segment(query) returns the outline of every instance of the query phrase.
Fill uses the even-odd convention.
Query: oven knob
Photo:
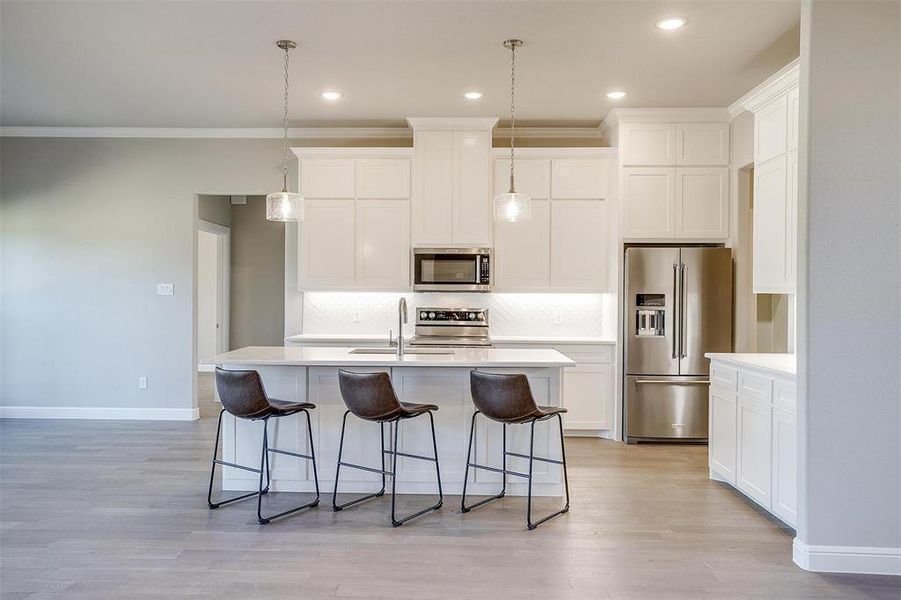
[[[429,314],[429,318],[435,319],[433,318],[435,318],[435,314],[434,312],[430,312]]]
[[[475,320],[476,316],[475,313],[470,313],[469,312],[468,317],[470,320]]]
[[[424,311],[420,313],[420,318],[422,319],[426,319],[428,315],[428,313]]]

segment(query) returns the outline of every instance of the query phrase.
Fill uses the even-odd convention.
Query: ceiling
[[[543,124],[598,123],[613,106],[636,107],[726,106],[799,54],[799,1],[642,1],[620,2],[515,1],[215,2],[3,2],[0,8],[0,123],[5,126],[210,127],[278,127],[282,115],[283,57],[273,43],[280,38],[296,39],[302,46],[291,54],[291,125],[395,125],[406,116],[507,116],[509,112],[509,53],[500,44],[507,37],[521,37],[526,44],[517,54],[517,118]],[[653,27],[659,17],[676,14],[689,18],[688,26],[669,33]],[[332,104],[319,99],[319,90],[340,89],[346,97]],[[628,91],[627,98],[614,103],[604,93],[616,89]],[[481,90],[485,96],[475,103],[462,97],[464,91]]]

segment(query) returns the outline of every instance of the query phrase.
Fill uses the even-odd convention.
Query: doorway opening
[[[198,371],[213,371],[212,365],[204,364],[204,360],[216,354],[229,351],[229,322],[230,318],[229,303],[230,296],[231,228],[205,220],[198,219],[197,252],[197,339]]]

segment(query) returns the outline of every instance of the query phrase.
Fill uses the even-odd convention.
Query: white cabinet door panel
[[[495,246],[493,258],[494,264],[494,291],[546,291],[550,284],[550,202],[546,200],[532,200],[532,220],[513,223],[499,222],[495,223]]]
[[[550,265],[551,286],[554,290],[575,292],[586,291],[600,292],[609,290],[610,238],[609,202],[604,200],[553,200],[551,204]]]
[[[709,419],[709,468],[715,471],[728,482],[735,485],[736,481],[737,433],[737,408],[736,395],[732,392],[720,389],[716,386],[710,386]]]
[[[676,165],[693,166],[725,166],[729,164],[730,149],[729,138],[729,123],[708,123],[704,124],[676,124]]]
[[[550,159],[517,158],[515,162],[515,169],[516,189],[534,199],[550,199],[550,176],[551,163]],[[510,175],[510,159],[494,159],[494,194],[506,193],[509,189]]]
[[[452,239],[453,229],[453,187],[454,183],[453,164],[453,131],[420,131],[415,134],[415,147],[414,190],[412,212],[413,244],[446,243]]]
[[[798,189],[798,150],[792,150],[786,154],[786,168],[787,186],[785,212],[785,293],[795,293],[796,287],[797,255],[797,223]]]
[[[785,154],[756,167],[754,177],[753,224],[753,293],[789,293],[787,282],[786,259],[788,253],[787,226],[786,217],[788,209],[787,188],[787,167]]]
[[[620,128],[620,142],[622,165],[627,166],[669,166],[675,164],[675,124],[655,124],[633,123],[631,124],[623,124]]]
[[[772,510],[774,514],[790,525],[795,526],[797,521],[797,495],[798,485],[797,462],[797,432],[796,415],[775,408],[772,412]]]
[[[322,159],[303,159],[300,163],[301,194],[306,198],[353,198],[355,194],[354,177],[354,159]]]
[[[360,159],[356,161],[356,197],[362,199],[406,199],[410,197],[411,175],[411,164],[409,159]]]
[[[798,88],[795,88],[788,93],[788,96],[787,149],[794,150],[798,148],[799,114],[799,108],[800,96]]]
[[[676,232],[678,237],[689,238],[727,238],[729,234],[729,192],[727,167],[676,167]]]
[[[563,404],[568,412],[563,415],[564,428],[570,430],[603,430],[611,428],[610,420],[613,392],[613,379],[611,365],[603,364],[581,364],[576,367],[564,369]]]
[[[471,244],[477,246],[491,246],[492,207],[491,160],[491,133],[486,131],[454,131],[453,136],[453,171],[454,175],[452,243]]]
[[[767,404],[739,394],[738,399],[738,417],[737,421],[738,441],[736,484],[739,489],[767,509],[771,508],[771,455],[772,451],[771,428],[772,408]]]
[[[553,159],[552,164],[552,187],[551,198],[556,199],[609,199],[610,191],[610,166],[609,161],[601,159]]]
[[[675,168],[634,167],[622,169],[622,182],[624,213],[624,237],[670,238],[675,236]]]
[[[759,164],[784,153],[787,149],[788,133],[787,129],[788,107],[787,97],[783,95],[772,101],[755,113],[755,164]]]
[[[409,288],[410,247],[409,238],[409,203],[405,200],[358,200],[357,204],[356,227],[356,284],[359,289],[404,290]]]
[[[306,199],[305,204],[305,218],[301,225],[299,252],[299,286],[301,290],[345,290],[353,288],[355,277],[355,213],[354,200],[336,200]]]

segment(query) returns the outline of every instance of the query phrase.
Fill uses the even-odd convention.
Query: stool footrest
[[[223,461],[215,458],[212,462],[222,465],[240,469],[251,472],[259,474],[261,471],[257,469],[234,463]]]
[[[395,474],[391,471],[374,468],[366,466],[359,465],[342,461],[337,464],[340,466],[344,466],[374,473],[393,476]]]
[[[298,458],[301,458],[309,460],[314,460],[314,456],[303,454],[277,449],[269,448],[268,451],[274,453],[286,455]]]
[[[398,451],[396,452],[392,450],[386,449],[382,451],[387,454],[428,461],[436,462],[437,458],[418,455],[411,454]]]
[[[536,457],[532,457],[532,460],[559,465],[563,465],[563,461],[547,458],[540,457],[534,456]],[[513,456],[525,459],[531,458],[528,455],[507,451],[504,453],[509,456]]]
[[[531,479],[531,475],[505,469],[501,469],[493,467],[471,463],[467,463],[467,466],[470,467],[489,471],[503,474],[512,475],[528,479]]]

